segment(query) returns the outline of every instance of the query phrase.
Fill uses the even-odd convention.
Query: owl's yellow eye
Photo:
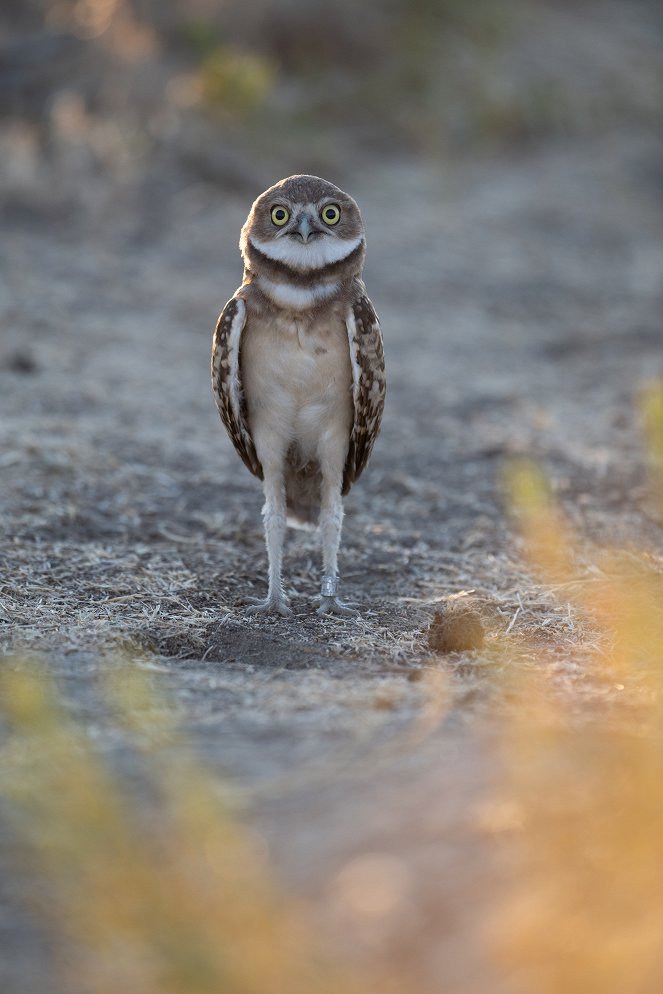
[[[340,219],[340,208],[335,204],[327,204],[322,210],[321,215],[322,219],[327,225],[336,225]]]
[[[286,224],[290,216],[288,210],[282,206],[274,206],[271,211],[271,219],[274,224],[278,226],[282,226]]]

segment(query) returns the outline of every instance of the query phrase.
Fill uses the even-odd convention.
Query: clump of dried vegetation
[[[502,655],[501,673],[513,673],[521,685],[518,702],[500,728],[504,775],[480,811],[483,828],[495,839],[505,878],[487,931],[478,929],[472,941],[491,946],[502,989],[525,994],[569,994],[599,990],[604,994],[654,994],[663,988],[663,741],[663,581],[658,560],[632,551],[593,548],[596,573],[579,579],[575,559],[578,542],[551,497],[542,475],[524,464],[511,471],[510,488],[532,567],[567,596],[591,634],[604,678],[626,703],[577,711],[552,683],[532,677],[532,648],[519,656],[520,643],[506,634],[495,652]],[[62,962],[70,992],[164,994],[364,991],[387,988],[383,977],[350,977],[321,964],[316,943],[296,910],[276,894],[263,853],[250,832],[233,822],[216,781],[189,757],[153,693],[133,667],[123,667],[108,685],[113,705],[132,732],[149,787],[151,803],[137,811],[81,731],[64,717],[39,671],[26,662],[6,669],[2,679],[3,716],[9,728],[2,754],[2,790],[12,823],[45,883],[40,900],[63,939]],[[653,389],[644,403],[651,440],[653,483],[660,488],[663,471],[663,392]]]

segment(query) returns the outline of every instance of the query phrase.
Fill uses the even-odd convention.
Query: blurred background
[[[143,196],[164,197],[197,182],[256,193],[277,175],[301,170],[350,176],[387,160],[518,154],[546,142],[593,138],[618,131],[655,131],[661,124],[660,7],[653,1],[586,0],[574,4],[549,0],[471,0],[389,0],[354,4],[348,0],[269,3],[258,0],[164,0],[7,0],[1,11],[0,110],[3,118],[0,172],[4,211],[82,211],[105,193],[141,186]]]
[[[0,5],[0,650],[5,651],[0,689],[0,988],[12,994],[282,994],[397,990],[425,994],[658,994],[663,989],[661,869],[662,536],[660,491],[663,429],[663,4],[647,0],[5,0]],[[347,499],[341,562],[344,594],[362,608],[357,623],[316,619],[309,602],[318,587],[318,549],[307,533],[289,537],[285,571],[295,607],[294,621],[247,619],[245,596],[262,593],[265,564],[258,483],[242,468],[219,422],[209,387],[209,355],[215,318],[242,278],[237,237],[252,201],[265,187],[294,172],[316,172],[346,189],[360,203],[369,240],[365,279],[385,331],[388,383],[386,417],[369,468]],[[432,613],[471,598],[482,619],[474,650],[429,636]],[[526,456],[545,474],[520,481],[520,525],[504,469]],[[319,971],[319,946],[353,970],[350,978]]]

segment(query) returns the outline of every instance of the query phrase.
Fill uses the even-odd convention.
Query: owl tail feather
[[[312,461],[303,466],[288,458],[285,477],[288,524],[292,527],[313,530],[317,526],[320,509],[321,472],[318,464]]]

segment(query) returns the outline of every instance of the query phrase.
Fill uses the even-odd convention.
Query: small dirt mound
[[[428,630],[428,644],[431,650],[441,653],[460,652],[479,649],[484,645],[485,632],[481,614],[473,601],[466,599],[461,600],[451,600],[440,609],[436,610]]]

